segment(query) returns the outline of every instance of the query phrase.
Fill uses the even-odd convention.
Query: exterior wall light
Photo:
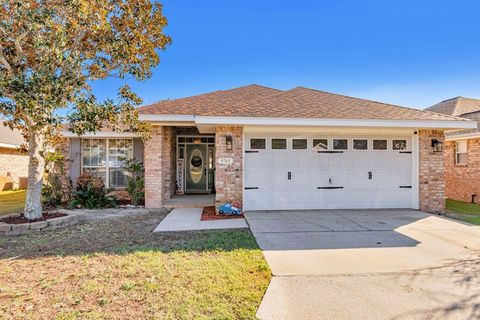
[[[437,139],[432,139],[431,142],[431,147],[432,147],[434,152],[442,152],[443,150],[443,143]]]
[[[232,136],[226,136],[226,150],[233,150],[233,140]]]

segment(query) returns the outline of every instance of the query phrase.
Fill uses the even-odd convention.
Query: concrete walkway
[[[411,210],[342,210],[318,211],[251,212],[246,214],[249,225],[274,275],[257,314],[261,319],[480,319],[480,227],[472,226]]]
[[[155,229],[153,232],[178,231],[191,231],[198,230],[221,229],[226,229],[249,228],[245,220],[246,219],[231,219],[207,221],[200,221],[202,210],[202,208],[175,208],[167,215]]]

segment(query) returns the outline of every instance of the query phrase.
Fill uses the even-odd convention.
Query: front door
[[[207,147],[205,144],[188,144],[186,147],[186,173],[186,193],[206,193],[207,191]]]

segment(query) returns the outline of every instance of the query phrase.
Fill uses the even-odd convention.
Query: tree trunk
[[[25,204],[24,215],[27,219],[32,220],[37,219],[42,217],[42,211],[41,194],[43,182],[43,178],[45,167],[45,160],[41,153],[41,149],[43,146],[43,137],[41,133],[35,132],[31,132],[29,137],[28,146],[29,163],[28,170],[28,188],[26,194],[26,200]]]

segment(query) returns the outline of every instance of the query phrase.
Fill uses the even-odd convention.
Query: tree
[[[28,187],[24,215],[29,219],[39,219],[42,213],[41,198],[45,159],[44,154],[50,138],[58,134],[60,126],[65,117],[60,116],[58,110],[64,108],[72,110],[68,117],[72,131],[79,134],[89,131],[98,131],[107,124],[115,130],[121,130],[122,124],[147,135],[148,126],[140,122],[134,107],[142,102],[127,86],[120,88],[118,99],[99,102],[92,93],[89,85],[92,81],[109,77],[148,79],[151,75],[151,69],[160,62],[159,49],[165,49],[172,40],[163,32],[168,20],[162,15],[162,4],[148,0],[2,0],[0,8],[0,113],[7,119],[6,124],[10,127],[22,130],[27,141],[29,160]]]

